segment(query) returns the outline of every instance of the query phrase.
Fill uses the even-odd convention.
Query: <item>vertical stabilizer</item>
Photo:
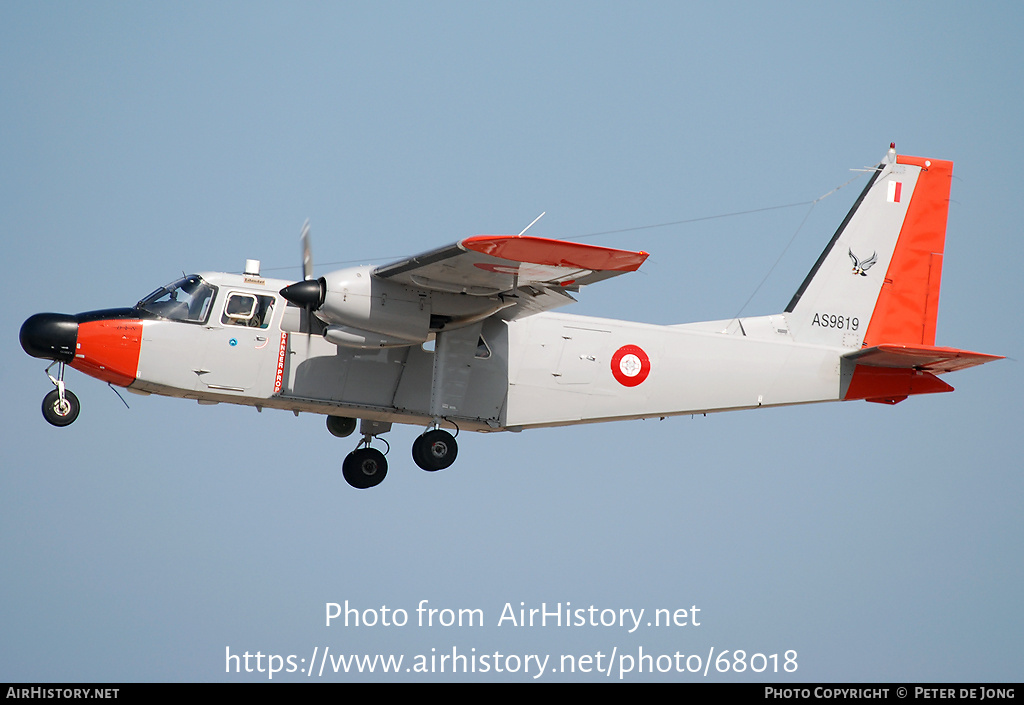
[[[953,162],[898,155],[892,150],[878,167],[862,193],[786,309],[791,332],[799,342],[833,345],[854,349],[886,343],[934,346],[942,263]]]

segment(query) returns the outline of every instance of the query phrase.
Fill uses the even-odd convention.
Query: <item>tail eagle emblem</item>
[[[867,276],[866,272],[877,262],[877,252],[873,252],[869,258],[863,261],[859,260],[850,248],[848,252],[853,264],[853,268],[852,273],[855,275]]]

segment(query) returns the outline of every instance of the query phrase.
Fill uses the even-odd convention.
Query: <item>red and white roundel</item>
[[[627,345],[618,349],[611,358],[611,371],[616,380],[621,384],[628,387],[635,387],[642,383],[650,373],[651,367],[650,359],[643,349],[635,345]]]

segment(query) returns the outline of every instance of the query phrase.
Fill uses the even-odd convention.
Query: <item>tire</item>
[[[354,451],[347,456],[343,463],[343,475],[346,481],[353,487],[359,489],[368,489],[381,483],[387,475],[387,462],[385,456],[378,450],[371,448],[362,448]]]
[[[417,465],[428,472],[432,472],[447,468],[453,464],[457,457],[458,447],[455,439],[449,432],[439,429],[424,433],[414,441],[412,448],[412,457]]]
[[[80,412],[80,403],[77,397],[69,390],[65,389],[64,396],[64,403],[62,404],[58,390],[54,389],[45,396],[42,405],[42,413],[47,422],[56,427],[68,426],[76,420]]]

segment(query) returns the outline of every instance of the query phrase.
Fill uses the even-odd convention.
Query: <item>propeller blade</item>
[[[307,219],[303,226],[300,237],[302,252],[302,263],[303,279],[308,281],[313,279],[313,263],[310,238],[310,231],[309,220]]]

